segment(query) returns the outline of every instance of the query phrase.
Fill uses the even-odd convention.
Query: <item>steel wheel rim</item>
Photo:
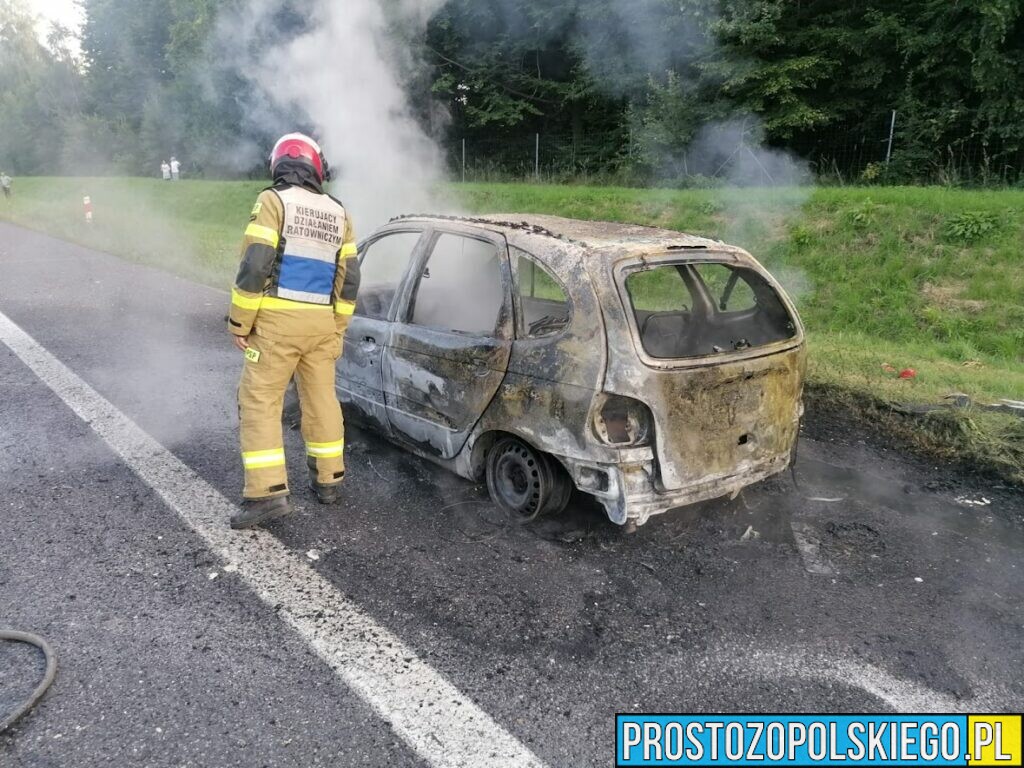
[[[504,504],[524,516],[531,516],[538,510],[543,490],[543,476],[539,458],[523,446],[514,444],[506,447],[497,459],[495,466],[495,488]]]

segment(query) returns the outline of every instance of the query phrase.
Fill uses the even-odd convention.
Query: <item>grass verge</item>
[[[466,184],[447,189],[471,212],[529,212],[657,225],[723,239],[747,248],[778,276],[796,300],[809,331],[811,397],[817,405],[856,413],[917,449],[945,459],[959,459],[1017,482],[1024,482],[1024,420],[974,409],[911,417],[891,407],[900,403],[937,403],[952,392],[966,393],[979,403],[1024,397],[1024,191],[971,191],[936,188],[839,188],[760,190],[661,190],[509,184]],[[214,285],[227,286],[237,266],[237,247],[260,182],[164,182],[139,179],[17,178],[13,199],[0,202],[0,218],[127,258],[157,265]],[[82,196],[93,199],[94,223],[84,224]],[[917,373],[913,380],[898,379],[895,372],[911,368]]]

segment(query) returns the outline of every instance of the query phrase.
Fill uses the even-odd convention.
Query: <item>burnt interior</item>
[[[535,256],[513,246],[510,250],[519,298],[520,323],[519,334],[520,338],[537,338],[557,333],[569,326],[571,321],[572,307],[565,290],[552,274],[536,260]]]
[[[693,358],[760,347],[792,338],[796,333],[796,325],[775,289],[757,271],[719,263],[689,263],[664,265],[635,271],[627,277],[626,284],[643,348],[650,357],[662,359]]]
[[[570,319],[570,308],[567,302],[562,302],[525,296],[520,299],[523,316],[523,325],[527,336],[532,337],[544,336],[561,330],[568,326]]]

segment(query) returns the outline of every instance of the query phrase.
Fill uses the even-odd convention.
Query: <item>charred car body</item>
[[[525,517],[563,509],[574,487],[598,498],[615,524],[644,524],[652,514],[733,493],[789,467],[798,435],[805,364],[804,333],[795,309],[779,285],[755,259],[739,248],[666,230],[538,216],[502,215],[485,218],[406,217],[378,230],[360,246],[362,287],[339,367],[339,396],[353,414],[411,450],[474,480],[485,479],[495,503]]]

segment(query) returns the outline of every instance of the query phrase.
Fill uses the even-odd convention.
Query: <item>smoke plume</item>
[[[442,208],[436,197],[443,174],[442,154],[409,104],[408,87],[419,65],[407,41],[421,32],[444,0],[348,0],[344,3],[320,0],[286,3],[281,0],[251,0],[235,13],[223,15],[219,27],[220,49],[240,52],[231,63],[252,87],[247,97],[247,119],[265,131],[272,125],[279,131],[308,130],[320,141],[335,173],[334,193],[346,203],[363,234],[399,213]]]

